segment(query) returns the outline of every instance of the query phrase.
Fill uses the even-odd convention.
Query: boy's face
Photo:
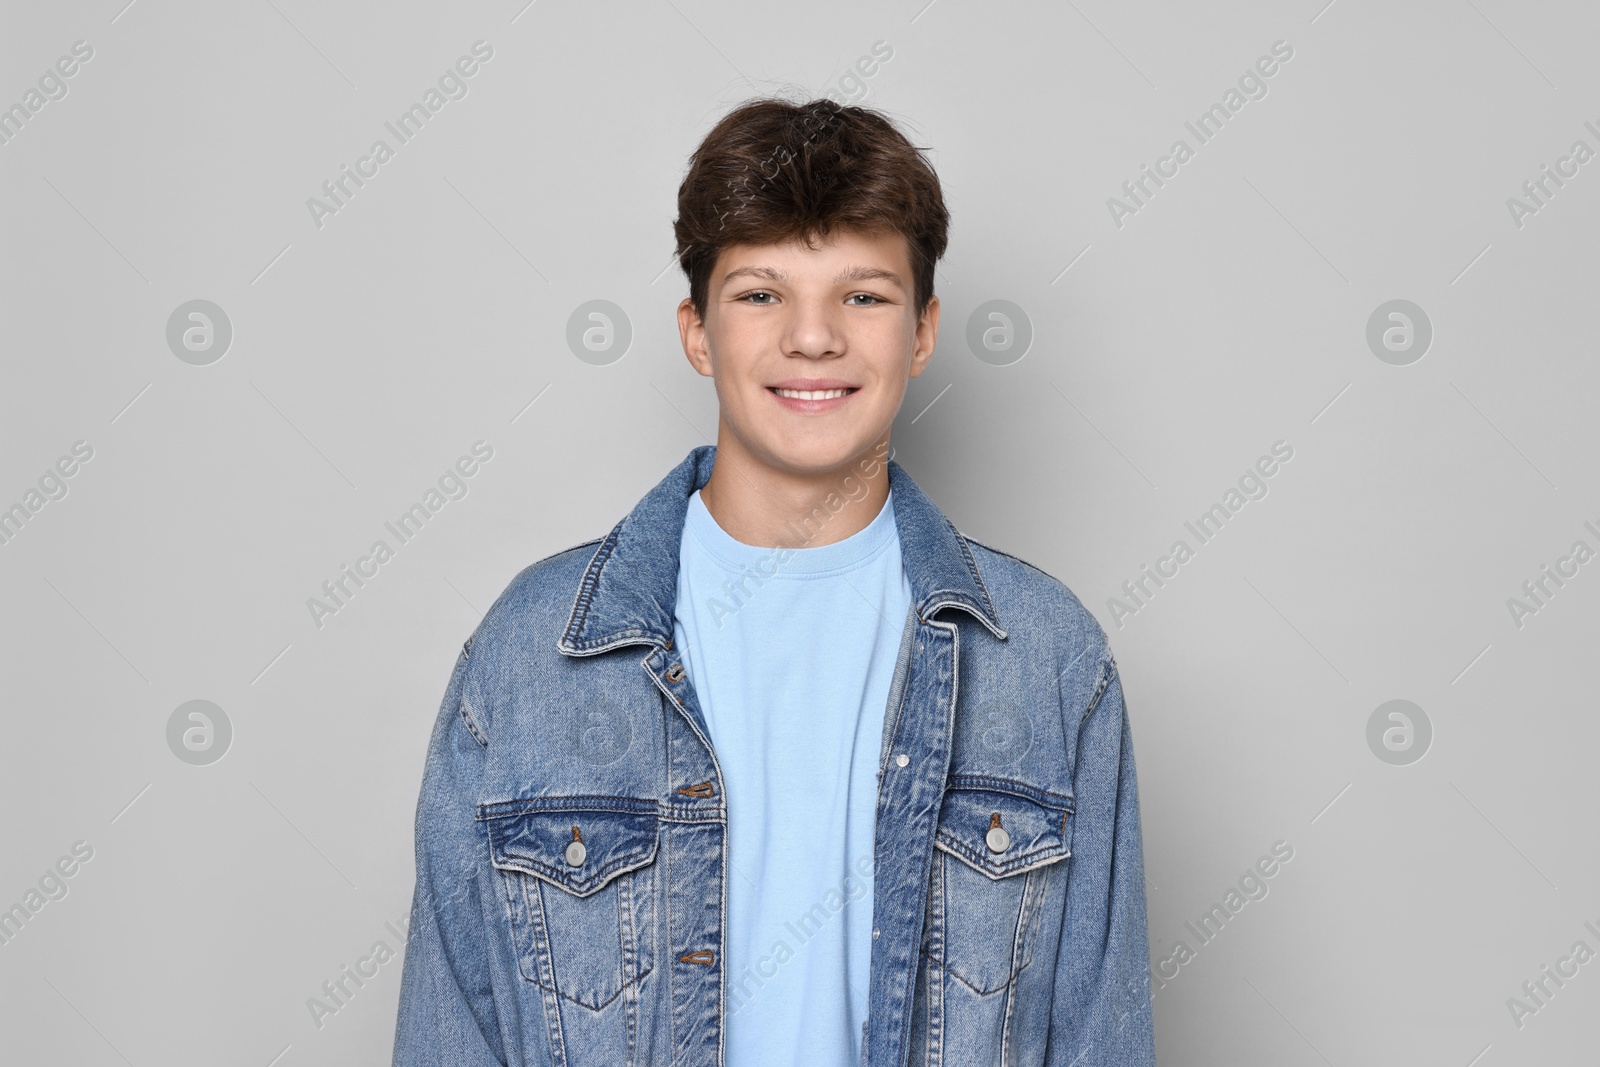
[[[798,240],[772,245],[734,245],[720,252],[711,276],[704,321],[686,299],[678,309],[680,333],[688,359],[700,374],[713,377],[720,402],[718,452],[733,450],[775,470],[814,475],[847,465],[885,440],[910,380],[924,370],[936,342],[939,306],[935,297],[920,316],[915,312],[909,242],[902,235],[836,231],[812,249]]]

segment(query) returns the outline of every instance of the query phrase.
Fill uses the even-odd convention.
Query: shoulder
[[[978,569],[981,579],[993,598],[1003,626],[1009,628],[1013,620],[1032,626],[1047,619],[1051,630],[1075,645],[1106,646],[1108,642],[1103,628],[1074,592],[1061,580],[1022,558],[962,535]]]
[[[1078,696],[1091,708],[1117,671],[1114,658],[1105,629],[1066,583],[1022,558],[962,535],[963,541],[972,556],[982,582],[992,598],[1001,625],[1008,633],[1006,644],[1026,662],[1032,660],[1051,664],[1065,691],[1080,690]]]
[[[460,674],[460,711],[478,744],[486,746],[506,693],[524,686],[532,678],[547,676],[561,656],[555,644],[565,627],[582,576],[603,538],[596,538],[559,551],[524,567],[503,590],[464,645],[457,669]]]
[[[555,642],[565,627],[583,574],[604,538],[594,538],[549,555],[524,567],[508,584],[495,601],[467,643],[469,657],[480,662],[515,650],[520,653],[556,653]]]

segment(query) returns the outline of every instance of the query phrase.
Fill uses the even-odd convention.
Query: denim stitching
[[[1100,700],[1117,674],[1117,665],[1108,645],[1102,653],[1102,667],[1100,679],[1096,689],[1086,707],[1082,717],[1087,718],[1097,707]]]
[[[987,630],[1001,640],[1007,639],[1006,631],[994,623],[979,605],[969,597],[957,590],[945,590],[941,589],[929,593],[922,602],[927,604],[926,610],[919,610],[918,617],[921,622],[932,624],[932,615],[940,609],[949,606],[959,607],[973,615]],[[943,595],[944,599],[934,599]],[[945,594],[954,595],[954,599]]]
[[[924,623],[932,630],[944,632],[950,643],[949,651],[951,666],[949,680],[950,706],[944,716],[943,748],[946,761],[950,759],[954,741],[955,705],[960,685],[960,630],[954,623],[944,623],[923,619]],[[903,1058],[908,1054],[916,992],[916,968],[912,968],[908,986],[903,987],[907,1008],[899,1023],[897,1043]],[[920,882],[925,885],[933,875],[933,868],[942,862],[937,855],[938,812],[934,812],[929,824],[933,840],[926,843],[933,847],[925,847],[926,863],[921,872]],[[929,903],[924,893],[918,907],[918,926],[925,926],[927,922]],[[936,635],[928,634],[925,643],[936,640]]]
[[[930,1030],[929,1037],[929,1055],[934,1067],[942,1067],[946,1022],[944,982],[933,980],[933,972],[930,968],[927,972],[928,977]],[[948,912],[948,902],[945,860],[941,857],[935,857],[934,865],[938,886],[939,929],[938,949],[942,957],[945,950],[945,925]],[[938,1006],[935,1010],[935,997]]]
[[[1031,965],[1031,959],[1019,967],[1004,984],[988,990],[981,989],[954,970],[946,963],[936,958],[926,949],[921,949],[920,954],[941,971],[979,996],[988,997],[1003,991],[1015,983],[1019,975]]]
[[[947,790],[986,789],[1002,792],[1035,802],[1041,806],[1069,812],[1075,811],[1075,797],[1037,788],[1017,780],[995,776],[983,775],[957,774],[949,777],[947,781]]]
[[[469,733],[482,748],[487,749],[488,745],[486,736],[476,722],[467,700],[463,697],[458,704],[458,711]]]
[[[1031,963],[1032,921],[1031,905],[1038,894],[1037,879],[1033,872],[1029,872],[1024,888],[1023,900],[1013,941],[1011,979],[1008,983],[1001,1035],[1001,1063],[1006,1062],[1010,1055],[1013,1022],[1017,1004],[1015,992],[1015,979],[1024,967]]]
[[[565,993],[538,979],[525,979],[542,990],[562,999],[569,1001],[589,1010],[602,1011],[611,1004],[628,988],[640,985],[655,970],[653,966],[634,977],[623,982],[616,993],[597,1005],[588,1003],[572,995]]]
[[[1001,879],[1044,866],[1070,855],[1070,851],[1064,841],[1058,846],[1044,846],[1017,858],[1001,863],[988,861],[975,849],[970,848],[947,831],[941,830],[936,839],[935,846],[970,863],[989,877],[991,869],[999,872]]]
[[[694,809],[684,806],[673,805],[664,809],[660,817],[661,821],[676,824],[710,823],[721,822],[725,817],[725,811],[721,808]]]
[[[653,841],[648,851],[622,857],[579,882],[569,876],[563,878],[563,872],[536,859],[522,856],[506,856],[498,852],[494,859],[494,866],[499,870],[509,870],[536,876],[580,898],[589,896],[609,882],[613,876],[646,866],[653,861],[657,845]],[[593,885],[580,892],[577,886],[586,885],[593,880]],[[526,863],[537,869],[530,870],[515,863]],[[502,862],[511,866],[501,866]]]
[[[632,978],[624,980],[614,994],[597,1004],[591,1004],[558,989],[553,982],[547,982],[541,977],[530,977],[523,971],[523,979],[545,992],[593,1011],[602,1010],[611,1004],[629,987],[641,984],[654,970],[653,964]],[[541,974],[546,967],[554,979],[553,953],[547,952],[549,939],[549,924],[543,913],[542,893],[537,908],[538,924],[533,932],[535,939],[534,949],[545,968],[535,967]],[[525,903],[531,919],[535,914],[534,901],[528,897],[528,882],[524,881],[522,888]],[[562,1031],[558,1011],[551,1023],[553,1035],[560,1035]],[[560,1057],[565,1062],[564,1041]]]
[[[575,634],[581,630],[585,622],[594,590],[598,582],[600,571],[614,547],[623,523],[619,522],[602,541],[586,568],[574,601],[568,626],[559,643],[574,645]]]
[[[985,604],[989,612],[997,621],[997,629],[1005,629],[998,625],[998,613],[994,606],[992,597],[980,574],[967,543],[968,539],[946,519],[946,524],[957,537],[957,542],[960,547],[969,571],[983,593]]]
[[[528,883],[525,879],[520,886],[529,917],[533,942],[532,949],[536,957],[534,970],[540,974],[547,967],[554,978],[553,953],[550,949],[548,938],[548,923],[543,911],[542,895],[538,899],[537,909],[528,895]],[[534,984],[542,990],[541,1001],[544,1007],[552,1044],[552,1055],[557,1064],[564,1067],[567,1061],[559,1004],[552,998],[559,995],[552,985],[547,986],[537,978],[533,978]]]
[[[522,814],[597,811],[606,811],[624,814],[650,815],[659,812],[658,802],[654,799],[602,794],[582,794],[520,799],[479,803],[476,818],[480,820],[493,820]]]

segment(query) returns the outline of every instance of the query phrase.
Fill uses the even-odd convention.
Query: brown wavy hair
[[[933,295],[935,265],[946,249],[949,218],[936,171],[888,117],[871,108],[841,105],[824,97],[799,104],[766,97],[743,103],[718,122],[694,152],[678,192],[678,216],[674,222],[678,261],[689,281],[690,301],[704,319],[711,275],[720,251],[736,244],[769,244],[799,238],[811,247],[835,229],[873,233],[898,232],[907,238],[913,274],[914,306],[920,316]]]

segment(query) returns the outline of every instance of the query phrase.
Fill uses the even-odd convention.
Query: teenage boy
[[[417,817],[417,868],[394,1062],[406,1066],[562,1065],[566,1067],[982,1064],[1153,1065],[1142,862],[1133,755],[1119,674],[1102,629],[1066,586],[1028,564],[962,536],[887,452],[892,419],[934,350],[939,318],[933,267],[945,250],[948,216],[934,169],[890,122],[868,108],[758,100],[735,109],[705,137],[678,192],[677,253],[690,285],[677,317],[689,363],[714,381],[720,408],[717,445],[694,448],[608,535],[530,565],[501,596],[457,658],[429,748]]]

